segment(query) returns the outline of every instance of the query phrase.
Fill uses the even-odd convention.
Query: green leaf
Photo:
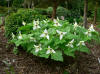
[[[90,51],[86,46],[82,46],[80,47],[79,47],[78,51],[88,53],[90,53]]]
[[[72,56],[74,59],[75,56],[74,51],[75,53],[75,49],[71,48],[67,48],[69,49],[64,50],[64,54],[66,54],[68,56]]]
[[[56,51],[56,53],[51,54],[51,59],[55,59],[54,60],[63,62],[63,58],[62,53],[61,51]]]
[[[18,54],[19,51],[17,47],[14,47],[13,52],[14,54]]]

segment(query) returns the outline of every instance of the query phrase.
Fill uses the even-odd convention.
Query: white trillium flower
[[[12,37],[14,40],[15,36],[12,32]]]
[[[35,53],[39,52],[41,49],[42,51],[41,44],[37,45],[39,46],[35,45],[34,44],[35,49]]]
[[[54,26],[58,27],[56,26],[62,26],[55,18],[54,21]]]
[[[86,35],[91,37],[92,35],[90,31],[88,31],[84,33]]]
[[[22,36],[20,31],[19,34],[18,39],[22,39]]]
[[[60,35],[60,40],[62,40],[63,36],[68,32],[62,32],[58,30],[55,31]]]
[[[23,20],[22,24],[25,26],[26,24]]]
[[[95,31],[92,23],[88,30],[91,32],[94,32]]]
[[[66,46],[73,48],[74,46],[73,45],[74,39],[70,41]]]
[[[80,41],[77,45],[78,46],[82,45],[85,46],[85,45],[84,41]]]
[[[78,26],[77,22],[75,22],[74,24],[74,28],[75,30]]]
[[[47,54],[56,53],[52,48],[51,49],[49,45],[48,47],[48,49],[46,53]]]
[[[47,32],[46,28],[43,33],[43,34],[40,35],[40,37],[45,37],[49,40],[48,30]]]
[[[34,25],[33,30],[35,30],[39,28],[40,28],[39,23],[39,21],[34,21],[33,23]]]

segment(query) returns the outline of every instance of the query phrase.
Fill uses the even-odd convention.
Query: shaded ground
[[[7,43],[7,39],[4,36],[4,30],[1,31],[1,27],[0,30],[0,74],[7,74],[6,71],[8,71],[11,73],[9,74],[13,74],[10,72],[14,72],[16,74],[64,74],[62,73],[66,70],[70,72],[72,74],[100,74],[100,65],[98,61],[98,57],[100,57],[100,45],[95,45],[97,44],[93,43],[90,45],[87,44],[88,46],[91,50],[91,54],[80,53],[81,57],[80,55],[78,62],[77,60],[77,64],[75,64],[75,63],[72,59],[66,58],[64,59],[66,59],[63,63],[59,62],[55,62],[55,61],[49,59],[45,59],[34,56],[23,51],[22,51],[17,55],[13,54],[12,52],[13,48],[12,46],[8,47]],[[10,65],[11,63],[12,69],[10,69],[10,67],[5,64],[5,60],[7,63],[7,60]],[[74,64],[71,64],[72,63]]]

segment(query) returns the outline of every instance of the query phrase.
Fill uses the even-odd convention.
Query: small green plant
[[[98,34],[99,33],[95,31],[93,27],[93,26],[92,24],[88,30],[81,26],[79,26],[75,21],[75,24],[74,25],[69,23],[67,20],[62,20],[64,21],[57,19],[52,20],[54,21],[50,20],[45,20],[41,21],[37,20],[37,21],[35,20],[31,23],[25,25],[25,24],[16,31],[20,32],[15,36],[12,32],[12,38],[11,42],[15,44],[17,48],[18,47],[21,46],[25,50],[30,53],[32,53],[32,54],[37,56],[46,58],[50,58],[57,61],[63,61],[63,54],[66,54],[64,55],[75,57],[75,52],[77,51],[89,53],[90,52],[86,45],[85,46],[85,42],[90,41],[92,39],[96,39],[96,37]]]

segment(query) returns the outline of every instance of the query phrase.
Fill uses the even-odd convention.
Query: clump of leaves
[[[65,55],[75,57],[75,52],[77,51],[89,53],[89,50],[85,44],[85,42],[90,41],[92,39],[96,39],[96,37],[98,34],[99,33],[95,31],[93,27],[93,26],[92,24],[88,30],[81,26],[80,26],[75,22],[74,24],[70,24],[67,20],[63,20],[55,19],[53,21],[51,20],[46,20],[48,19],[41,21],[37,20],[37,21],[35,20],[31,23],[27,24],[23,23],[23,26],[18,29],[17,32],[18,30],[18,35],[15,36],[12,32],[12,38],[11,42],[13,42],[16,46],[17,47],[22,46],[24,50],[26,50],[28,52],[32,53],[32,54],[37,56],[46,58],[50,58],[57,61],[63,61],[63,54],[62,56],[63,52]]]

